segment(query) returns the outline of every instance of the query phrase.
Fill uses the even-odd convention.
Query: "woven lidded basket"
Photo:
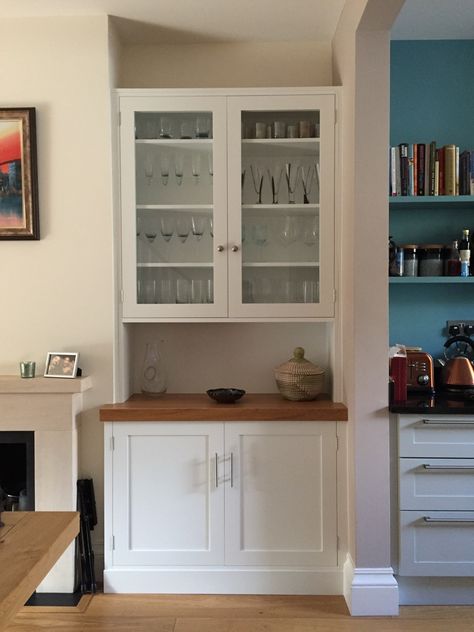
[[[289,400],[298,401],[315,399],[319,394],[323,392],[324,385],[325,371],[304,358],[304,349],[301,347],[296,347],[292,358],[274,369],[274,373],[277,385],[280,392],[283,397]]]

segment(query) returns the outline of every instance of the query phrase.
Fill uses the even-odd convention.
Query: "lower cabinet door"
[[[114,423],[113,482],[113,528],[114,542],[113,565],[182,565],[223,564],[224,557],[223,424],[216,423],[186,422],[160,423],[146,422],[127,423]]]
[[[246,422],[225,424],[226,465],[226,541],[225,562],[230,565],[302,566],[333,566],[337,564],[336,480],[336,424],[332,422]]]
[[[400,563],[399,574],[406,576],[474,576],[474,512],[450,511],[400,511]]]

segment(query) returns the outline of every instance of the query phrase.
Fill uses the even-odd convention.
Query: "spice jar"
[[[418,258],[418,245],[414,244],[408,244],[402,246],[404,253],[404,259],[403,276],[408,277],[414,277],[418,276],[418,269],[419,265]]]
[[[444,246],[440,244],[425,244],[419,246],[419,276],[443,276],[443,264],[442,253]]]

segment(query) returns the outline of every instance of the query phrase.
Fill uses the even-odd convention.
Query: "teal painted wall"
[[[436,141],[438,145],[453,143],[459,145],[461,149],[474,149],[474,40],[437,40],[433,41],[393,41],[391,47],[391,112],[390,116],[391,144]],[[442,356],[443,345],[447,338],[446,320],[474,320],[474,283],[463,285],[413,285],[408,287],[399,285],[390,287],[390,344],[399,343],[421,346],[435,357]],[[474,202],[472,208],[455,209],[455,207],[395,209],[390,212],[390,233],[398,244],[432,242],[448,244],[452,239],[460,237],[461,228],[470,228],[474,234]]]

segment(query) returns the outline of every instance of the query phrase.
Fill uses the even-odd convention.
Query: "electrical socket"
[[[474,320],[454,320],[450,321],[447,321],[447,331],[450,336],[455,334],[450,334],[450,328],[455,326],[459,327],[459,335],[464,335],[471,336],[474,331]],[[465,326],[472,327],[472,334],[465,331]]]

